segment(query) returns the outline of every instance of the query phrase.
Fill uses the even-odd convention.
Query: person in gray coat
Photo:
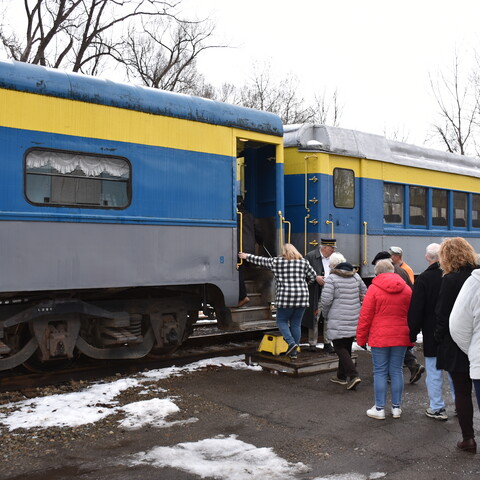
[[[322,290],[321,299],[322,312],[327,323],[327,337],[332,340],[339,362],[337,376],[330,379],[333,383],[345,385],[347,389],[352,390],[361,382],[357,369],[351,357],[352,345],[355,337],[362,301],[367,289],[361,277],[354,271],[354,267],[349,263],[347,263],[341,254],[333,254],[330,258],[331,271]],[[338,262],[337,255],[342,258],[338,259],[343,261]]]

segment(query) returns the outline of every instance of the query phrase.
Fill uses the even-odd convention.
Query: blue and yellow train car
[[[286,217],[292,224],[291,234],[293,243],[304,253],[318,246],[320,237],[336,237],[339,251],[351,262],[359,266],[363,278],[373,277],[372,260],[376,253],[392,246],[400,246],[404,252],[404,258],[417,275],[427,267],[424,257],[426,245],[435,242],[440,243],[444,237],[463,236],[479,251],[480,247],[480,162],[476,159],[389,140],[381,136],[345,129],[311,124],[284,126],[285,162],[285,193]]]
[[[137,358],[153,350],[169,352],[188,336],[197,311],[206,305],[214,309],[221,328],[233,328],[231,308],[238,302],[236,195],[244,196],[246,205],[264,227],[266,247],[277,252],[283,206],[283,127],[276,115],[204,99],[119,83],[16,62],[0,62],[0,370],[12,368],[34,355],[42,361],[72,357],[77,350],[93,358]]]

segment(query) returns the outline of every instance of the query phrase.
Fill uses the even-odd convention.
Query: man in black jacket
[[[426,382],[430,406],[425,412],[428,417],[444,421],[448,419],[445,409],[445,403],[443,397],[443,371],[436,368],[437,345],[434,339],[434,335],[436,320],[435,309],[442,280],[442,273],[438,261],[439,244],[433,243],[427,246],[425,258],[429,264],[428,268],[417,277],[414,286],[408,316],[408,320],[410,331],[410,341],[415,342],[421,330],[423,337],[423,345],[427,375]]]
[[[322,314],[318,310],[319,301],[325,278],[329,275],[330,271],[329,262],[330,255],[335,251],[336,245],[336,238],[321,238],[319,247],[307,253],[305,259],[311,264],[317,275],[322,277],[319,282],[309,285],[309,306],[306,310],[301,325],[308,328],[308,335],[309,351],[316,351],[316,346],[320,334],[324,344],[324,351],[327,353],[334,353],[334,349],[331,343],[324,337],[324,320]]]

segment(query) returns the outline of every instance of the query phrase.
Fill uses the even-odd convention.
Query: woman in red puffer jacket
[[[412,293],[411,289],[399,275],[394,273],[394,267],[390,260],[379,260],[375,266],[375,277],[367,291],[360,314],[356,335],[358,345],[364,345],[368,344],[371,348],[374,376],[375,405],[366,412],[369,417],[381,420],[385,419],[385,409],[389,376],[391,381],[392,413],[394,418],[400,418],[404,382],[403,375],[403,361],[406,348],[413,345],[410,341],[407,317]]]

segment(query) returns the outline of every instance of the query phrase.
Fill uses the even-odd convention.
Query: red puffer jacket
[[[407,317],[412,291],[398,274],[392,273],[383,273],[374,278],[371,285],[368,289],[361,310],[356,335],[357,345],[368,345],[375,347],[413,346],[409,338],[409,330]]]

